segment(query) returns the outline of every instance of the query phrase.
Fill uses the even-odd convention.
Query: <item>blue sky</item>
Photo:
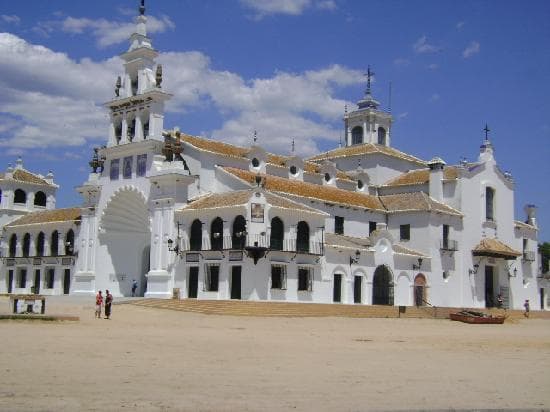
[[[427,160],[438,154],[449,164],[456,164],[462,156],[474,161],[483,138],[483,127],[488,123],[500,168],[511,171],[516,183],[516,218],[524,220],[523,204],[537,204],[541,240],[550,240],[550,98],[550,1],[396,1],[306,0],[146,1],[149,33],[164,65],[165,88],[175,95],[167,109],[165,127],[179,126],[182,131],[248,146],[254,129],[258,129],[259,143],[276,153],[289,153],[291,139],[296,138],[298,152],[305,156],[337,147],[342,128],[341,118],[346,104],[352,107],[362,96],[365,86],[364,72],[369,64],[376,74],[373,85],[374,96],[387,108],[390,81],[392,85],[392,111],[396,120],[392,132],[392,146]],[[58,194],[58,207],[77,205],[81,202],[73,188],[85,180],[93,147],[106,142],[107,120],[101,104],[112,98],[116,77],[122,70],[118,55],[127,49],[127,39],[138,4],[138,0],[103,1],[0,1],[0,163],[6,166],[22,154],[25,168],[45,174],[52,169],[61,188]]]

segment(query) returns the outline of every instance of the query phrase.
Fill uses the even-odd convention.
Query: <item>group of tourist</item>
[[[96,303],[95,318],[101,318],[101,314],[103,305],[104,305],[104,309],[105,319],[110,319],[111,313],[111,309],[113,298],[112,294],[107,289],[106,291],[105,300],[104,298],[100,289],[96,297]]]

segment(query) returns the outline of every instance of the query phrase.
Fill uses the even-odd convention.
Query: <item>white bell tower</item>
[[[390,146],[390,133],[392,121],[392,115],[379,109],[380,103],[374,99],[371,93],[371,79],[374,74],[371,70],[369,65],[367,73],[367,87],[364,98],[357,103],[358,109],[349,113],[345,112],[344,118],[346,141],[346,146],[368,143]]]
[[[157,51],[153,49],[151,41],[147,36],[144,0],[141,0],[141,4],[137,18],[135,31],[130,37],[130,46],[127,52],[121,54],[121,58],[125,61],[124,66],[125,71],[123,76],[119,76],[115,85],[115,97],[105,105],[110,109],[110,127],[108,143],[108,147],[149,139],[163,141],[162,132],[163,132],[164,106],[165,102],[171,98],[171,94],[166,93],[162,87],[162,68],[160,64],[155,66],[155,59],[158,55]]]

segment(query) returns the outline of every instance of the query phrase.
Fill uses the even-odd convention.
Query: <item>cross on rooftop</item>
[[[486,124],[484,129],[483,129],[485,132],[485,140],[488,140],[488,134],[490,130],[488,127],[488,125]]]
[[[141,0],[141,4],[139,8],[140,15],[144,15],[145,13],[145,0]]]

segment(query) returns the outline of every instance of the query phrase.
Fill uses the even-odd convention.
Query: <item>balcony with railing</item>
[[[316,255],[324,255],[324,246],[322,242],[314,241],[300,241],[296,239],[270,239],[268,235],[254,234],[246,234],[239,236],[224,236],[214,237],[211,239],[207,238],[197,239],[180,239],[179,247],[182,252],[190,252],[195,251],[199,252],[208,251],[245,250],[246,248],[255,247],[265,248],[270,251],[277,251]]]
[[[522,260],[526,262],[534,262],[535,260],[535,252],[533,251],[524,251],[523,253]]]
[[[458,241],[449,239],[442,239],[440,242],[440,249],[444,251],[457,251],[458,249]]]

